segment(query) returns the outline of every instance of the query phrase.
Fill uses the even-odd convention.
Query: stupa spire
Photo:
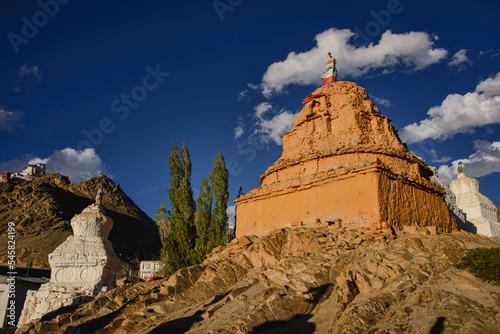
[[[336,59],[332,57],[331,53],[329,52],[328,53],[328,57],[326,58],[325,71],[324,73],[321,77],[323,83],[326,84],[337,81],[336,80],[337,74],[336,63]]]

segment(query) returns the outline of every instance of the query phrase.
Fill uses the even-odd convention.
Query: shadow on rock
[[[297,314],[290,320],[281,320],[271,321],[257,326],[249,333],[287,333],[285,334],[294,333],[314,333],[316,328],[315,324],[307,322],[313,315],[305,314]],[[312,311],[312,309],[329,297],[333,289],[331,284],[325,284],[315,288],[311,288],[307,293],[311,295],[312,299],[308,301],[311,305],[308,312]]]
[[[314,333],[316,328],[315,324],[307,322],[313,315],[296,315],[294,318],[288,321],[272,321],[256,326],[250,333],[256,334],[260,334],[269,333],[269,334],[284,333],[288,334],[291,333],[298,333],[305,334]]]
[[[445,317],[439,317],[431,329],[429,333],[430,334],[438,334],[442,333],[444,329],[444,325]]]
[[[318,287],[309,289],[308,294],[312,295],[312,300],[309,302],[314,306],[315,306],[320,303],[327,299],[329,297],[333,290],[333,285],[329,283],[325,284]]]
[[[205,308],[211,305],[215,304],[227,296],[231,291],[232,290],[228,290],[226,293],[222,294],[217,294],[209,303],[204,306]]]
[[[122,311],[128,303],[127,303],[115,311],[108,314],[95,319],[89,320],[82,324],[78,326],[74,327],[68,327],[65,332],[65,334],[74,334],[93,333],[100,329],[104,328],[114,320]]]
[[[174,334],[178,334],[185,333],[196,323],[203,320],[201,317],[204,311],[198,311],[190,316],[173,320],[162,324],[151,331],[147,334],[161,334],[165,333]]]

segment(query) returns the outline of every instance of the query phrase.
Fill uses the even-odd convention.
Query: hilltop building
[[[28,164],[27,168],[20,173],[20,175],[29,177],[30,176],[38,176],[45,175],[46,171],[46,164],[42,163],[39,163],[35,164]]]
[[[12,174],[9,172],[2,172],[1,176],[0,177],[0,182],[6,183],[10,181]]]
[[[0,182],[8,182],[12,179],[13,180],[27,181],[32,180],[35,178],[46,174],[46,163],[38,163],[36,164],[28,164],[27,168],[22,171],[23,172],[17,173],[13,173],[6,171],[2,172],[0,179]]]
[[[500,223],[498,222],[497,209],[491,200],[479,192],[479,181],[476,179],[468,177],[463,171],[463,164],[459,163],[457,179],[450,183],[450,188],[456,197],[456,201],[459,208],[465,212],[467,221],[473,224],[477,230],[477,234],[478,234],[490,237],[500,237]]]

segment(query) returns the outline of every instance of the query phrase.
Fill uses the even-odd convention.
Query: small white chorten
[[[500,237],[500,224],[497,217],[497,209],[491,200],[479,192],[479,180],[469,177],[461,171],[463,167],[460,161],[458,169],[458,178],[450,183],[450,189],[455,194],[458,207],[466,213],[466,219],[476,227],[478,234],[490,237]]]
[[[96,296],[102,291],[115,286],[117,272],[120,266],[120,262],[113,250],[111,242],[107,238],[113,225],[112,219],[106,215],[101,207],[97,204],[92,204],[70,220],[74,235],[70,236],[49,255],[49,261],[51,268],[51,275],[50,282],[45,284],[37,291],[28,291],[24,307],[17,326],[19,326],[60,308],[64,306],[75,305]]]

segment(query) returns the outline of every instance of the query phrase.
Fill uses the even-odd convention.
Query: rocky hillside
[[[94,201],[98,189],[102,188],[104,192],[104,199],[102,204],[108,215],[114,220],[114,226],[109,237],[118,256],[129,262],[138,256],[142,258],[148,258],[152,255],[158,255],[161,244],[155,224],[112,180],[102,174],[79,184],[71,184],[67,177],[57,174],[50,174],[30,181],[10,184],[2,183],[0,189],[0,263],[6,264],[7,260],[7,244],[6,231],[8,222],[14,222],[16,231],[16,251],[18,266],[26,266],[31,260],[33,267],[48,268],[48,255],[72,233],[70,221],[73,216],[77,214]]]
[[[500,247],[500,241],[465,233],[432,235],[427,229],[415,229],[411,232],[394,234],[390,228],[378,231],[356,230],[333,226],[313,228],[282,229],[263,237],[243,237],[233,240],[226,249],[219,248],[201,265],[180,270],[166,279],[115,288],[82,305],[59,310],[47,315],[43,319],[21,327],[17,333],[150,333],[373,333],[500,333],[500,287],[483,282],[467,272],[452,267],[465,254],[464,249],[483,247]]]

